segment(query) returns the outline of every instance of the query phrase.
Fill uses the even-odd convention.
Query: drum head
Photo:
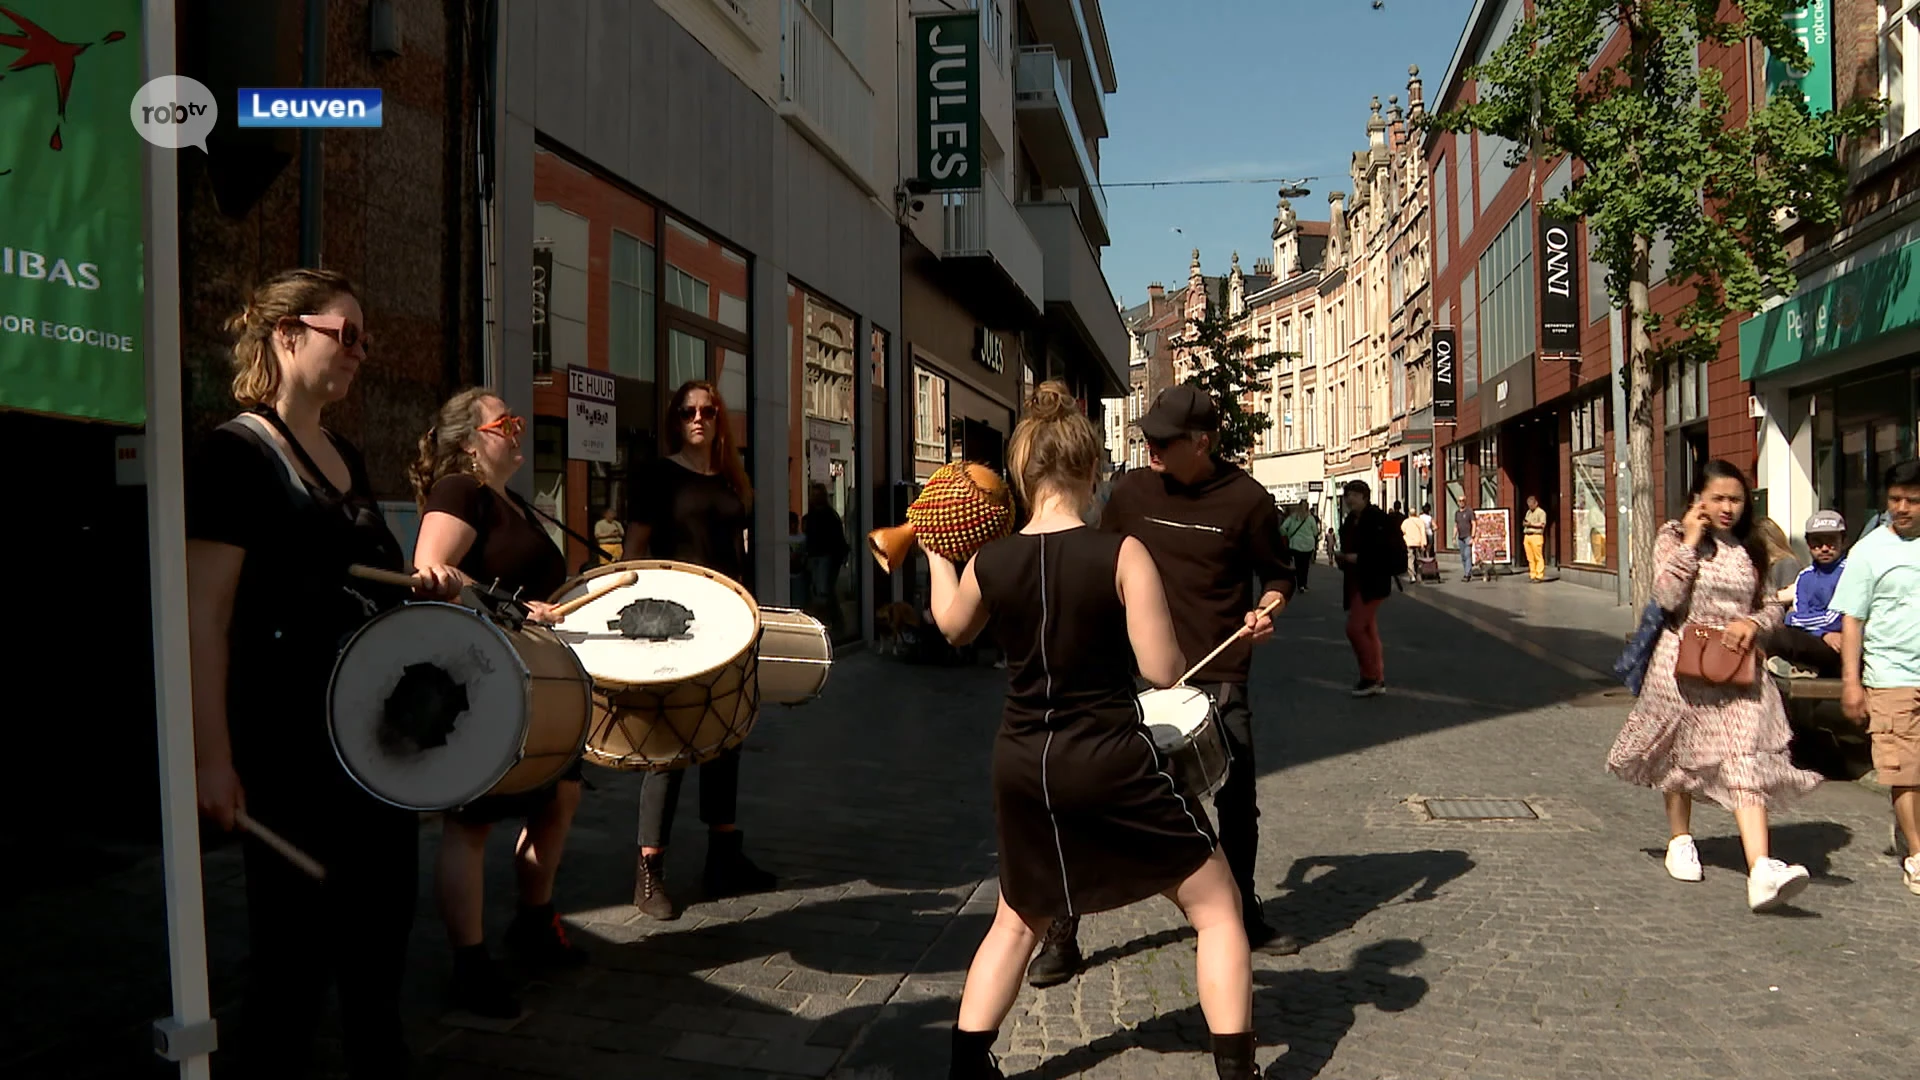
[[[1212,709],[1211,699],[1199,688],[1183,686],[1145,691],[1138,698],[1143,721],[1156,746],[1164,751],[1176,749],[1188,740],[1206,721]]]
[[[329,726],[336,754],[349,775],[377,799],[407,809],[429,811],[459,807],[486,793],[518,761],[529,722],[529,672],[506,636],[485,617],[465,607],[437,602],[408,603],[375,617],[354,635],[336,662],[328,697]]]
[[[690,564],[661,560],[612,564],[568,583],[554,599],[561,604],[593,593],[594,599],[562,620],[554,629],[574,651],[597,686],[610,688],[643,687],[697,678],[732,663],[755,643],[761,628],[758,606],[744,589],[726,577]],[[639,576],[634,584],[609,588],[599,579],[631,571]]]

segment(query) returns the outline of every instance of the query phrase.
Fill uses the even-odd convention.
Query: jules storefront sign
[[[982,41],[977,11],[957,14],[915,17],[918,176],[933,192],[981,188],[980,135],[980,54]]]
[[[132,425],[145,423],[144,279],[143,143],[128,111],[142,85],[142,7],[138,0],[10,0],[0,11],[0,127],[0,407]]]

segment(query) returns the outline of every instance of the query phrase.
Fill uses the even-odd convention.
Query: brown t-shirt
[[[527,511],[508,505],[506,499],[470,474],[455,474],[438,480],[429,493],[424,512],[444,511],[475,529],[476,539],[460,562],[459,569],[482,586],[496,586],[509,595],[517,592],[522,600],[549,601],[567,579],[565,556]]]
[[[1148,469],[1130,470],[1115,481],[1100,526],[1139,539],[1154,558],[1162,578],[1179,643],[1189,662],[1196,662],[1243,627],[1246,613],[1255,607],[1254,584],[1257,578],[1262,592],[1291,586],[1294,577],[1287,548],[1279,532],[1280,515],[1272,495],[1240,468],[1217,462],[1212,476],[1191,487]],[[1195,677],[1198,682],[1244,683],[1248,675],[1253,645],[1243,640],[1226,649]]]

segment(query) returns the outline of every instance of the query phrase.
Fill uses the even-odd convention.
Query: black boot
[[[1225,1035],[1214,1033],[1211,1038],[1218,1080],[1256,1080],[1257,1076],[1254,1054],[1255,1037],[1252,1032],[1239,1034]]]
[[[1027,976],[1030,986],[1044,988],[1067,982],[1080,972],[1084,959],[1076,937],[1080,918],[1073,916],[1054,918],[1043,940],[1038,953],[1028,968]]]
[[[513,1019],[521,1016],[522,1008],[510,982],[488,952],[484,943],[455,949],[451,998],[456,1007],[480,1016],[497,1019]]]
[[[709,831],[709,844],[705,869],[705,889],[708,899],[770,891],[776,886],[777,878],[755,864],[743,854],[743,833],[737,830]]]
[[[663,864],[664,854],[647,855],[643,852],[637,856],[634,904],[644,916],[663,921],[670,921],[679,918],[679,910],[665,890]]]
[[[962,1031],[957,1025],[953,1028],[952,1051],[949,1080],[1004,1080],[1004,1073],[999,1069],[990,1048],[997,1037],[997,1031],[977,1032]]]
[[[536,907],[522,907],[506,933],[505,942],[516,955],[533,966],[554,969],[580,966],[587,961],[588,955],[585,950],[571,944],[563,924],[550,902]]]

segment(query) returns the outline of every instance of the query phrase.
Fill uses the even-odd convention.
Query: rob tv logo
[[[378,89],[298,88],[284,89],[244,88],[239,91],[236,125],[243,128],[382,128],[382,91]]]

